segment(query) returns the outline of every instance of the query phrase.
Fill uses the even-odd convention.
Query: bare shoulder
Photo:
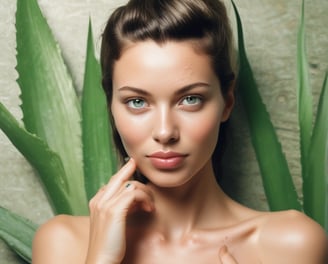
[[[50,264],[53,263],[78,263],[77,260],[82,257],[80,252],[87,252],[89,221],[89,217],[79,217],[64,215],[60,215],[51,219],[47,222],[39,227],[35,235],[33,242],[32,256],[33,264],[46,263]]]
[[[287,211],[264,214],[259,227],[259,246],[260,244],[262,255],[261,260],[268,260],[263,263],[270,263],[274,258],[276,261],[275,263],[322,264],[327,263],[328,245],[327,235],[321,226],[301,212],[291,210]],[[281,259],[277,260],[281,255]]]

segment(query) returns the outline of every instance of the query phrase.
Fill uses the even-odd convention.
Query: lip
[[[151,154],[147,156],[152,164],[156,169],[167,170],[172,170],[181,167],[185,159],[188,155],[186,154],[169,151],[167,152],[163,151],[159,151]]]

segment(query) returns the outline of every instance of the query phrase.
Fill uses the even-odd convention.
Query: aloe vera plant
[[[52,35],[46,21],[42,15],[36,0],[18,0],[16,17],[17,35],[17,70],[20,76],[18,81],[21,91],[24,127],[0,104],[0,128],[37,171],[51,205],[55,214],[63,213],[75,215],[87,214],[87,200],[105,183],[116,169],[117,160],[112,147],[108,115],[105,96],[101,88],[100,77],[100,66],[94,55],[91,22],[89,28],[82,100],[78,99],[70,75],[62,57],[58,46]],[[312,129],[312,99],[308,84],[306,54],[304,48],[304,0],[303,2],[299,38],[299,110],[302,147],[303,186],[304,204],[300,203],[277,135],[258,91],[252,70],[247,58],[241,21],[236,6],[234,5],[238,27],[240,68],[239,83],[242,84],[240,90],[249,122],[253,145],[256,152],[269,205],[272,210],[291,209],[303,210],[327,229],[328,218],[326,189],[328,174],[327,162],[328,140],[328,88],[327,75],[323,86],[314,127]],[[31,262],[31,243],[37,225],[0,207],[0,237],[20,256],[27,262]],[[265,153],[268,146],[273,150],[269,156]],[[33,65],[28,64],[33,60]]]
[[[115,153],[110,140],[112,137],[109,121],[107,103],[101,84],[101,71],[100,66],[94,55],[94,50],[91,23],[89,23],[89,29],[87,53],[82,100],[82,128],[83,156],[84,172],[85,188],[88,200],[93,197],[97,190],[108,181],[110,175],[111,175],[116,171],[117,161]]]
[[[302,5],[301,20],[299,28],[297,57],[298,61],[298,105],[300,132],[301,158],[303,185],[303,201],[305,213],[310,216],[324,227],[328,231],[328,145],[328,85],[327,81],[328,75],[327,71],[320,96],[315,122],[313,122],[313,98],[311,92],[311,87],[309,81],[309,72],[306,53],[305,42],[305,2],[303,0]]]
[[[111,145],[109,121],[105,95],[101,87],[100,66],[95,57],[93,42],[91,22],[89,28],[85,74],[82,103],[78,99],[72,80],[61,54],[60,50],[42,13],[36,0],[18,0],[16,17],[17,39],[17,70],[19,74],[18,82],[21,92],[24,128],[8,111],[0,102],[0,127],[16,147],[20,151],[36,170],[55,214],[87,215],[87,201],[100,187],[108,181],[110,176],[116,168],[116,158]],[[32,239],[37,226],[29,221],[10,212],[4,208],[0,208],[0,237],[20,256],[26,261],[31,262],[31,249]]]
[[[234,10],[236,15],[238,34],[238,46],[240,70],[238,78],[240,85],[239,89],[248,121],[252,141],[261,172],[264,187],[268,201],[271,210],[282,210],[291,208],[300,210],[301,206],[298,200],[296,190],[284,155],[274,127],[271,121],[268,113],[259,93],[251,67],[247,57],[243,35],[243,31],[240,17],[235,4],[233,3]],[[270,155],[266,154],[268,149],[270,149]]]
[[[282,151],[280,143],[265,106],[262,101],[255,80],[246,52],[241,21],[236,6],[232,1],[237,21],[239,61],[240,66],[239,79],[241,96],[249,125],[252,142],[256,155],[260,169],[266,196],[271,210],[297,209],[303,211],[309,216],[319,223],[328,231],[328,111],[327,72],[326,75],[319,101],[316,120],[313,128],[313,100],[309,82],[309,78],[307,57],[305,47],[305,1],[302,0],[301,16],[298,35],[297,64],[298,85],[297,89],[298,101],[298,112],[300,132],[300,149],[303,185],[303,203],[301,204],[294,184],[291,175],[285,156]],[[267,154],[267,149],[270,149],[270,155]]]
[[[56,188],[62,191],[66,197],[64,202],[63,195],[56,195],[57,191],[50,195],[55,213],[87,214],[86,197],[83,186],[82,148],[80,140],[81,134],[80,122],[81,122],[80,106],[73,86],[72,81],[56,43],[36,1],[17,1],[16,25],[17,31],[16,35],[17,41],[17,70],[19,74],[18,82],[21,92],[23,119],[25,129],[45,142],[51,150],[59,156],[63,167],[58,177],[40,172],[38,168],[40,179],[49,191]],[[43,160],[41,164],[51,164],[51,160]],[[39,159],[44,157],[39,155]]]

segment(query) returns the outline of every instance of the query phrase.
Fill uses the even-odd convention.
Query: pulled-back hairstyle
[[[231,53],[232,35],[225,7],[221,1],[217,0],[130,0],[127,4],[116,9],[111,15],[102,36],[101,52],[102,84],[107,97],[109,109],[112,101],[112,86],[113,70],[116,59],[117,61],[128,44],[148,40],[152,40],[159,44],[162,44],[168,41],[181,41],[190,40],[194,43],[196,51],[208,55],[211,60],[212,66],[221,84],[221,91],[224,97],[231,86],[234,79],[234,75],[231,60]],[[119,152],[121,159],[127,156],[111,114],[111,120],[114,142]],[[217,172],[217,168],[218,160],[221,156],[223,131],[221,126],[221,130],[218,142],[212,157],[214,170]]]

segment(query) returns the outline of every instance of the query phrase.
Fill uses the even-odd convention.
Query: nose
[[[154,119],[153,135],[153,139],[157,142],[161,144],[171,144],[177,142],[179,139],[179,132],[178,125],[175,119],[174,113],[165,107],[162,107],[162,108],[158,110],[157,115],[155,115]]]

